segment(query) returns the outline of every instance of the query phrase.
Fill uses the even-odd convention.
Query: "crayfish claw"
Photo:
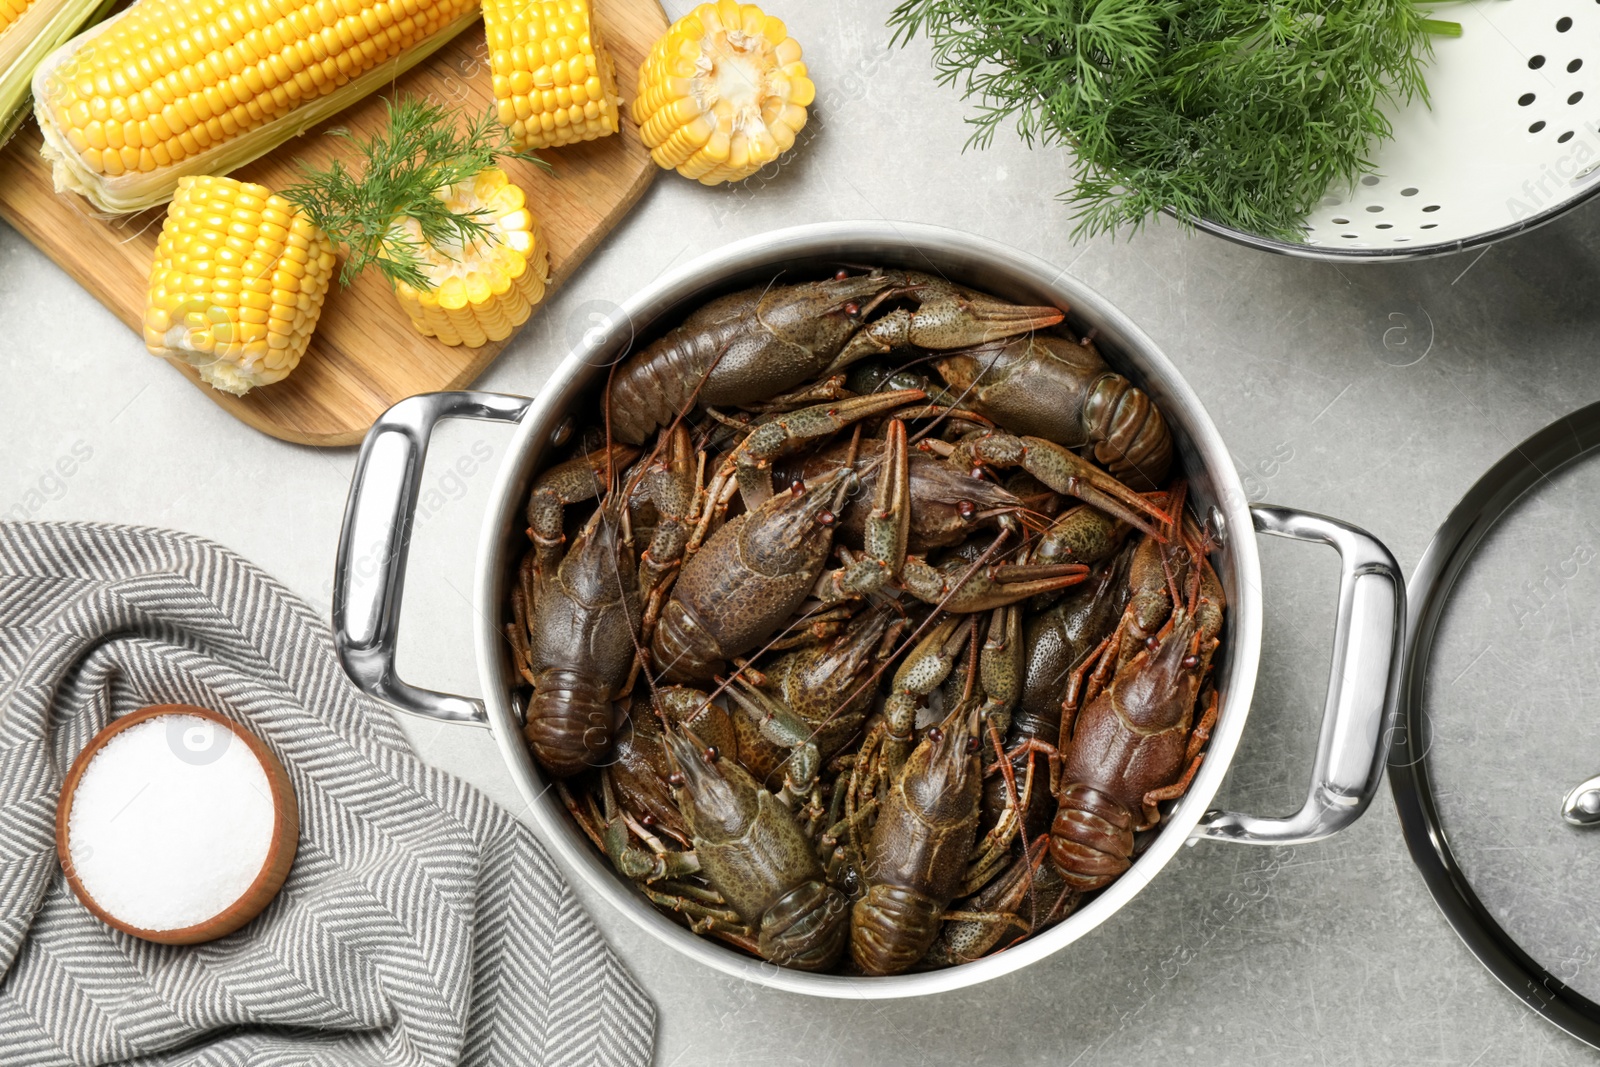
[[[1052,306],[1022,306],[990,297],[926,274],[906,272],[905,284],[884,294],[884,299],[907,299],[917,304],[915,310],[900,308],[881,316],[852,338],[828,370],[838,370],[862,358],[909,346],[942,351],[961,349],[1054,326],[1065,317],[1061,310]]]
[[[740,490],[747,508],[753,509],[771,497],[773,491],[771,469],[773,462],[799,445],[830,435],[853,423],[886,413],[905,404],[927,398],[921,389],[905,389],[816,405],[777,416],[757,426],[737,449],[734,458]]]
[[[1090,568],[1082,564],[1070,563],[1040,565],[1005,564],[978,571],[962,580],[950,571],[931,565],[916,557],[909,557],[902,569],[901,584],[905,591],[925,602],[959,614],[982,612],[1009,605],[1036,595],[1066,588],[1088,579]],[[963,561],[956,561],[962,571],[970,569]]]

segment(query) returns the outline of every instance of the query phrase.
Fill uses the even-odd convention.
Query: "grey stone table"
[[[1267,256],[1161,223],[1131,238],[1074,241],[1068,213],[1052,199],[1066,179],[1063,152],[1026,149],[1005,135],[991,151],[964,152],[963,105],[933,81],[924,47],[890,51],[882,24],[888,3],[780,4],[812,65],[820,100],[802,149],[770,179],[716,191],[664,174],[638,208],[483,377],[485,388],[535,392],[598,301],[621,299],[671,265],[735,239],[798,222],[857,218],[932,221],[991,236],[1058,264],[1103,293],[1142,325],[1190,380],[1228,441],[1251,496],[1339,516],[1376,532],[1410,571],[1452,503],[1500,454],[1556,416],[1600,398],[1593,334],[1600,311],[1600,209],[1581,210],[1522,239],[1458,257],[1414,264],[1336,267]],[[598,921],[661,1006],[659,1064],[1203,1063],[1476,1064],[1592,1062],[1594,1053],[1534,1017],[1482,970],[1443,923],[1409,860],[1386,792],[1352,831],[1320,845],[1266,851],[1206,844],[1184,851],[1138,899],[1098,930],[1047,962],[985,986],[928,1000],[847,1005],[774,993],[713,974],[646,939],[604,902],[589,900]],[[153,523],[203,534],[238,549],[326,611],[336,538],[354,453],[294,447],[255,433],[214,406],[14,232],[0,225],[0,516]],[[1268,625],[1254,714],[1220,803],[1265,814],[1293,809],[1303,794],[1325,682],[1334,589],[1332,556],[1274,540],[1263,543]],[[472,549],[491,474],[507,443],[501,429],[455,423],[436,437],[412,569],[401,667],[414,682],[474,693],[467,627]],[[405,725],[424,757],[472,781],[515,811],[522,805],[485,732],[408,720]],[[1594,600],[1592,567],[1542,612],[1546,636],[1592,661],[1570,620]],[[1543,715],[1587,724],[1582,694],[1545,686]],[[1527,577],[1567,560],[1573,547],[1530,540]]]

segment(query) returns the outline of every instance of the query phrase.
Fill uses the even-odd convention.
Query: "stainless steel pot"
[[[904,997],[961,988],[1026,966],[1084,936],[1137,894],[1186,842],[1199,838],[1267,845],[1313,842],[1344,828],[1363,813],[1381,779],[1380,738],[1398,687],[1405,588],[1394,558],[1380,542],[1348,524],[1286,508],[1248,505],[1225,444],[1189,386],[1147,336],[1097,294],[1050,264],[990,241],[944,228],[902,223],[854,222],[803,226],[755,237],[710,253],[662,277],[623,304],[611,321],[589,332],[534,399],[483,392],[434,393],[400,401],[374,424],[361,449],[339,545],[333,610],[337,646],[348,674],[368,694],[419,715],[488,726],[545,839],[567,866],[639,927],[707,966],[772,987],[815,995],[857,998]],[[515,675],[500,628],[509,581],[524,549],[522,508],[532,475],[542,464],[552,433],[575,401],[595,395],[609,365],[713,296],[788,274],[797,278],[860,263],[926,270],[1017,302],[1065,307],[1076,329],[1094,329],[1106,357],[1161,405],[1175,437],[1195,505],[1221,533],[1217,569],[1230,602],[1227,630],[1217,670],[1222,711],[1205,760],[1188,793],[1168,814],[1157,837],[1130,870],[1062,923],[995,956],[941,971],[878,979],[809,974],[762,963],[674,924],[614,872],[565,812],[523,741]],[[1339,554],[1342,570],[1329,689],[1308,798],[1301,810],[1285,819],[1207,809],[1231,763],[1245,725],[1257,673],[1263,613],[1259,563],[1253,531],[1331,545]],[[507,461],[498,473],[479,543],[476,567],[474,635],[483,700],[409,686],[395,673],[394,652],[412,518],[430,432],[438,420],[454,416],[517,423]]]

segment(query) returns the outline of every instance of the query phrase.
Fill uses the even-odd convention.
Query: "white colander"
[[[1386,108],[1395,135],[1376,150],[1374,171],[1350,189],[1335,189],[1309,217],[1303,242],[1282,242],[1202,221],[1200,228],[1258,247],[1313,259],[1404,258],[1446,254],[1506,238],[1551,220],[1600,190],[1600,0],[1474,0],[1441,6],[1433,16],[1462,23],[1461,38],[1434,38],[1434,57],[1425,70],[1431,101]]]

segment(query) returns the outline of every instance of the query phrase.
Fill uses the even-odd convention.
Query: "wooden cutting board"
[[[467,387],[503,349],[504,342],[474,348],[448,346],[416,333],[378,272],[369,271],[346,290],[331,289],[306,357],[287,379],[237,397],[212,389],[185,363],[170,361],[209,398],[252,427],[283,440],[318,446],[355,445],[385,408],[412,394]],[[599,140],[540,152],[554,167],[552,175],[515,160],[503,164],[541,222],[550,253],[551,286],[561,285],[639,198],[658,171],[629,117],[638,70],[648,49],[667,28],[668,19],[656,0],[594,0],[595,19],[615,66],[624,107],[620,133]],[[76,194],[55,194],[49,167],[39,155],[40,133],[31,121],[0,154],[0,214],[137,333],[143,317],[148,276],[165,207],[125,216],[104,216]],[[482,23],[476,23],[396,82],[395,89],[480,113],[493,101]],[[322,167],[337,153],[348,160],[350,148],[322,134],[331,127],[346,127],[363,136],[383,128],[381,94],[370,97],[232,175],[280,190],[295,180],[298,159]]]

